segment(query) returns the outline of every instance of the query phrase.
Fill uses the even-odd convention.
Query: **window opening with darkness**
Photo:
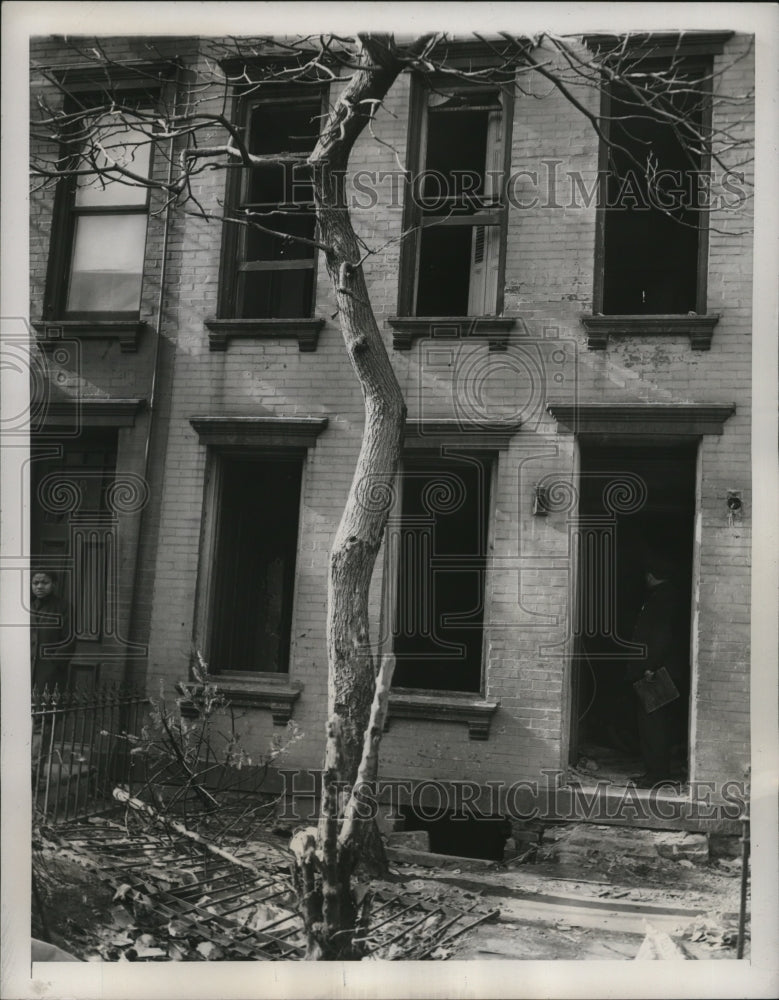
[[[699,258],[706,248],[702,241],[702,230],[706,221],[702,175],[704,160],[700,150],[706,100],[699,73],[680,73],[675,83],[642,87],[645,106],[627,84],[612,84],[605,99],[607,111],[606,130],[608,134],[606,200],[603,236],[603,276],[602,309],[603,314],[686,314],[693,311],[705,313],[705,287],[699,278]],[[641,63],[640,72],[649,74],[651,67]]]
[[[263,164],[239,171],[240,177],[232,181],[233,214],[280,234],[276,235],[251,226],[226,224],[224,265],[229,297],[222,310],[225,315],[243,319],[286,318],[307,318],[313,314],[317,254],[314,247],[285,236],[314,240],[316,224],[310,169],[305,163]],[[268,100],[247,100],[244,109],[249,153],[259,155],[282,153],[311,154],[318,139],[322,117],[322,92],[308,88],[304,93]]]
[[[505,214],[502,194],[506,140],[505,94],[498,88],[451,86],[442,84],[422,89],[421,127],[417,136],[419,170],[407,193],[411,201],[407,228],[416,226],[416,232],[403,251],[414,258],[413,293],[407,311],[416,316],[489,316],[498,313],[501,299],[499,281]]]
[[[402,512],[399,525],[391,526],[388,537],[393,564],[397,569],[394,623],[395,687],[467,692],[481,691],[483,629],[488,525],[490,463],[488,459],[458,458],[406,460],[402,474]]]
[[[301,486],[302,462],[299,458],[256,460],[222,458],[222,465],[214,582],[209,666],[213,672],[230,671],[288,672]]]

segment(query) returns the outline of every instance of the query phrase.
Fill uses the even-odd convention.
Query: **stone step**
[[[601,855],[611,858],[622,856],[641,858],[651,858],[684,859],[701,863],[709,860],[709,847],[706,834],[686,831],[668,831],[589,824],[572,824],[564,826],[553,826],[545,828],[542,845],[542,851],[545,858],[563,861],[574,860]]]

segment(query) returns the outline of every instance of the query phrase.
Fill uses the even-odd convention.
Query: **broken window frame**
[[[492,317],[502,315],[504,306],[504,281],[506,262],[506,242],[508,223],[508,206],[505,187],[511,164],[511,141],[513,117],[513,89],[511,85],[495,83],[487,85],[470,84],[457,77],[424,77],[419,74],[412,76],[407,139],[407,169],[404,199],[403,231],[405,235],[401,245],[398,294],[398,316],[403,317],[435,318],[418,312],[418,300],[421,244],[424,229],[437,226],[475,227],[479,225],[497,229],[498,254],[494,308],[489,311],[474,312],[473,317]],[[472,215],[453,215],[444,222],[442,216],[426,215],[418,197],[418,178],[427,158],[427,140],[430,96],[438,90],[454,94],[483,92],[486,99],[491,93],[496,95],[501,107],[499,130],[503,153],[500,166],[501,176],[492,195],[496,201],[495,205]],[[463,315],[450,310],[446,316]],[[490,157],[489,145],[485,157]]]
[[[306,257],[284,260],[279,258],[253,261],[247,261],[248,226],[225,221],[223,227],[217,317],[224,320],[232,319],[258,323],[282,317],[273,315],[245,316],[240,289],[246,275],[254,271],[278,272],[282,270],[307,271],[311,273],[310,299],[295,317],[283,317],[287,321],[295,319],[304,320],[314,317],[318,268],[318,250],[312,246]],[[264,106],[270,109],[286,106],[299,106],[302,100],[312,102],[312,112],[324,117],[328,110],[328,91],[325,84],[301,82],[294,84],[250,84],[237,89],[234,98],[233,120],[243,133],[248,149],[251,144],[251,123],[254,112]],[[285,202],[252,203],[247,200],[252,170],[236,163],[227,173],[225,217],[241,217],[242,210],[256,208],[268,212]],[[278,213],[259,221],[271,229],[282,229],[277,222],[284,217]],[[305,204],[306,214],[314,214],[313,199]],[[301,170],[300,166],[286,165],[285,170]],[[310,238],[316,239],[316,224]],[[301,184],[302,178],[296,177],[295,181]]]
[[[671,316],[686,316],[690,313],[671,313],[649,312],[636,313],[604,312],[606,302],[607,266],[606,244],[607,240],[610,155],[609,139],[611,134],[612,84],[604,78],[600,101],[600,127],[604,137],[600,142],[598,162],[599,192],[596,215],[595,251],[593,286],[593,314],[606,316],[637,315],[644,317]],[[676,52],[662,53],[662,49],[653,48],[650,55],[643,60],[637,52],[637,64],[642,71],[673,68],[678,72],[697,74],[701,101],[701,129],[704,134],[710,134],[712,125],[712,100],[711,77],[713,69],[713,55],[678,56]],[[697,250],[695,263],[687,265],[695,268],[695,314],[705,316],[707,309],[708,258],[709,240],[709,211],[706,207],[698,209]],[[701,154],[697,172],[702,177],[708,176],[711,168],[711,154],[704,149]]]

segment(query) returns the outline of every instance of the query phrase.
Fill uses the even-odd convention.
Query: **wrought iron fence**
[[[47,689],[32,692],[32,777],[33,803],[41,822],[52,824],[81,818],[104,811],[113,804],[112,791],[116,784],[131,784],[132,756],[128,735],[139,735],[148,699],[141,692],[117,686],[104,686],[92,691]]]

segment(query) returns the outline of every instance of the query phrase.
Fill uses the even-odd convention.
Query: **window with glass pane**
[[[241,226],[235,249],[236,262],[231,275],[232,250],[226,242],[225,279],[234,284],[234,302],[225,310],[240,318],[298,318],[312,316],[316,261],[315,248],[294,238],[314,239],[315,233],[315,216],[309,168],[304,163],[262,165],[243,172],[237,206],[239,217],[248,217],[257,226]],[[319,134],[322,112],[321,93],[307,90],[302,93],[253,102],[246,107],[249,152],[264,155],[287,152],[307,155],[313,150]]]
[[[81,316],[138,314],[140,306],[148,210],[148,190],[142,180],[150,175],[151,141],[145,131],[129,124],[126,113],[121,116],[105,115],[88,124],[93,138],[79,157],[78,169],[93,168],[94,174],[78,176],[73,193],[70,266],[65,299],[66,315]]]

